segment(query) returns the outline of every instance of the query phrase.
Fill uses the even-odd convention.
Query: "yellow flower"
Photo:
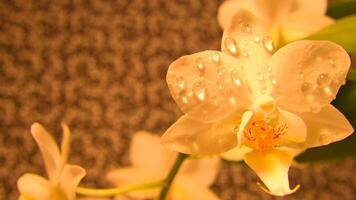
[[[61,153],[56,143],[49,133],[38,123],[34,123],[31,127],[31,133],[38,145],[42,154],[45,164],[47,173],[49,178],[48,180],[36,174],[27,173],[20,177],[17,183],[19,190],[21,194],[19,200],[72,200],[76,199],[75,194],[75,190],[80,181],[85,175],[85,170],[79,166],[67,164],[68,154],[69,156],[70,140],[70,131],[66,124],[62,124],[63,132],[63,136],[61,148]]]
[[[287,43],[295,40],[304,38],[309,35],[318,31],[334,22],[334,20],[326,15],[327,5],[327,0],[314,0],[312,1],[306,0],[231,0],[226,0],[220,7],[218,13],[218,21],[222,28],[228,27],[235,13],[241,9],[247,9],[260,19],[267,28],[269,33],[273,40],[275,45],[279,47]]]
[[[131,167],[121,168],[109,172],[107,176],[110,181],[117,186],[122,186],[134,184],[140,184],[149,182],[162,180],[165,178],[174,162],[177,154],[166,149],[165,149],[161,143],[160,137],[144,131],[142,131],[135,134],[130,146],[130,153]],[[218,171],[219,159],[215,157],[215,158],[192,160],[187,160],[173,182],[168,195],[169,200],[194,200],[198,199],[211,200],[216,200],[220,199],[208,188],[213,183]],[[149,190],[129,193],[130,197],[137,199],[157,198],[160,189],[156,189],[154,190]],[[117,199],[123,199],[122,196],[118,196]]]
[[[350,58],[343,48],[336,44],[328,41],[297,41],[284,46],[272,55],[273,51],[272,41],[266,34],[265,30],[256,17],[249,12],[242,10],[237,13],[232,20],[231,26],[225,29],[222,40],[222,52],[216,51],[206,51],[182,57],[172,63],[168,69],[167,82],[172,95],[177,104],[185,114],[167,130],[162,139],[166,146],[172,150],[188,154],[204,155],[221,153],[231,150],[228,157],[242,157],[245,161],[260,177],[271,193],[275,195],[284,195],[294,191],[289,189],[288,177],[288,170],[294,155],[307,148],[323,145],[343,139],[352,133],[353,129],[343,114],[333,107],[330,103],[335,97],[340,87],[344,83],[350,64]]]

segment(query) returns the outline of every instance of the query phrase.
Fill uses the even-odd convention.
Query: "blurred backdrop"
[[[165,74],[170,63],[180,56],[208,49],[219,49],[222,32],[217,24],[216,13],[221,1],[203,0],[58,0],[18,0],[12,1],[0,0],[0,199],[16,199],[18,194],[16,184],[18,177],[25,172],[44,174],[42,159],[35,143],[30,134],[30,125],[36,121],[41,123],[60,140],[60,122],[68,123],[72,131],[72,150],[70,161],[87,169],[88,175],[81,184],[89,186],[106,187],[110,185],[105,179],[105,173],[114,167],[128,165],[129,142],[134,132],[143,129],[162,134],[181,114],[171,97],[165,82]],[[282,199],[336,199],[353,200],[356,195],[356,160],[349,159],[333,163],[313,164],[297,168],[292,168],[290,172],[292,186],[299,183],[303,186],[298,192]],[[241,164],[229,164],[222,162],[222,167],[213,188],[223,200],[235,200],[280,199],[263,193],[256,185],[258,179],[252,170]]]

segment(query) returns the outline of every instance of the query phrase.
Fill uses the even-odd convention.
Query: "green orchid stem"
[[[158,182],[153,182],[141,184],[134,185],[122,187],[113,188],[105,189],[97,189],[81,187],[77,187],[76,192],[78,194],[87,196],[100,197],[104,197],[113,196],[130,192],[146,190],[156,188],[162,187],[164,183],[164,181],[156,181]]]
[[[165,200],[172,183],[180,168],[186,158],[188,158],[188,155],[180,153],[179,153],[174,164],[171,169],[168,175],[165,180],[164,184],[159,195],[158,200]]]

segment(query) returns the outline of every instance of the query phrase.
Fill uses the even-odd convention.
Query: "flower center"
[[[263,150],[267,150],[270,149],[279,144],[280,140],[280,137],[285,134],[287,128],[286,124],[274,125],[274,126],[270,123],[268,123],[264,120],[253,120],[249,125],[247,129],[244,132],[244,137],[248,140],[245,140],[247,146],[249,146],[255,149]]]

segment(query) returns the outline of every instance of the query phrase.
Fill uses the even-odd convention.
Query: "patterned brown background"
[[[70,125],[73,135],[71,162],[82,165],[88,170],[88,175],[82,183],[89,186],[109,186],[104,177],[106,171],[118,165],[128,165],[128,145],[134,131],[141,129],[162,133],[181,113],[171,98],[164,79],[168,65],[179,56],[207,49],[219,49],[221,32],[216,20],[216,10],[221,1],[205,0],[37,0],[16,0],[12,1],[0,0],[0,199],[17,199],[16,179],[25,172],[44,173],[42,160],[34,141],[29,135],[29,126],[36,121],[41,122],[59,138],[60,134],[60,122],[64,121]],[[303,186],[298,192],[283,199],[354,199],[356,195],[356,177],[353,171],[356,167],[356,160],[345,160],[334,163],[315,164],[302,169],[291,169],[292,185],[299,183]],[[224,164],[213,188],[225,200],[242,199],[280,199],[264,194],[256,185],[257,177],[246,166]]]

